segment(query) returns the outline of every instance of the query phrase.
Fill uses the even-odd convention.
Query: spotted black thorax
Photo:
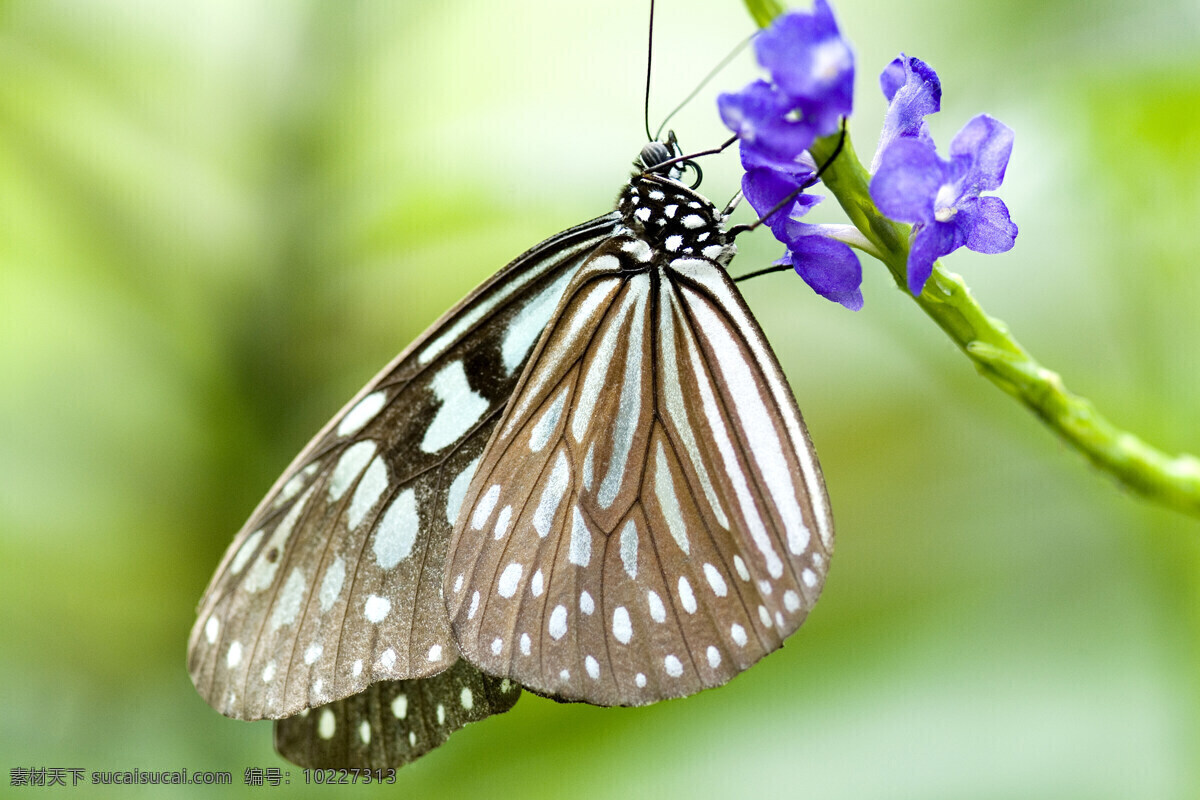
[[[617,206],[624,223],[634,235],[644,240],[654,252],[653,263],[668,263],[682,257],[701,257],[727,266],[736,251],[734,244],[727,237],[724,227],[724,215],[707,199],[678,182],[658,175],[641,175],[633,178],[620,196]]]

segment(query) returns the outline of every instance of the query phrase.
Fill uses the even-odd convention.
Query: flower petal
[[[878,208],[891,219],[913,223],[932,221],[934,217],[934,198],[944,181],[945,167],[931,144],[913,138],[901,138],[895,140],[881,155],[879,167],[870,183],[870,194]]]
[[[907,281],[910,292],[915,296],[919,295],[931,274],[934,261],[954,250],[962,244],[956,225],[936,222],[914,226],[910,241],[910,248],[907,264]]]
[[[1001,185],[1012,148],[1014,136],[1013,131],[1002,123],[986,114],[980,114],[968,122],[955,137],[950,148],[951,160],[962,173],[962,186],[961,197],[976,196],[981,192],[996,189]]]
[[[863,304],[861,289],[862,272],[860,262],[852,249],[843,243],[821,236],[817,226],[794,222],[788,226],[793,235],[788,247],[788,252],[780,262],[790,264],[801,278],[818,294],[851,310],[859,310]]]
[[[826,0],[815,0],[813,14],[791,12],[780,16],[755,39],[755,47],[759,63],[770,71],[773,81],[803,113],[805,122],[812,125],[817,135],[826,135],[837,131],[840,117],[851,113],[854,67],[853,51],[842,37]]]
[[[890,63],[880,76],[881,87],[890,104],[884,120],[879,143],[872,165],[872,171],[877,169],[882,152],[897,138],[914,137],[933,144],[924,117],[940,110],[941,85],[936,73],[922,60],[902,55]]]
[[[999,197],[988,196],[976,199],[960,207],[958,219],[961,230],[965,236],[965,246],[974,251],[987,254],[993,254],[1007,251],[1013,247],[1018,230],[1016,225],[1011,221],[1007,207]]]

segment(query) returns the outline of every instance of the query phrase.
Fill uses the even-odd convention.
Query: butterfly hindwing
[[[401,767],[444,743],[451,734],[467,724],[510,709],[520,696],[520,688],[510,681],[485,675],[461,659],[450,668],[430,678],[402,681],[380,681],[354,696],[275,722],[275,747],[283,756],[294,763],[308,768],[376,769],[382,766]]]
[[[798,628],[822,588],[832,546],[832,525],[821,474],[793,397],[774,355],[723,267],[731,255],[712,205],[672,180],[634,180],[620,204],[629,230],[596,250],[573,279],[522,378],[470,485],[451,542],[445,575],[445,598],[463,656],[485,670],[557,699],[612,705],[639,705],[719,685],[767,654]]]
[[[547,318],[582,260],[612,233],[616,220],[612,213],[559,234],[522,255],[451,310],[368,384],[311,442],[284,473],[231,544],[202,601],[189,644],[189,670],[200,694],[223,714],[243,719],[282,718],[359,693],[377,681],[422,678],[445,670],[458,659],[441,596],[441,574],[449,533],[476,464]]]

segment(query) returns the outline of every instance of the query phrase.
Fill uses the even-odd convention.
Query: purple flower
[[[764,221],[788,250],[779,263],[791,265],[806,283],[821,295],[856,311],[861,305],[861,266],[848,245],[825,236],[825,227],[798,221],[821,197],[800,193],[800,188],[812,180],[817,167],[805,152],[817,137],[837,132],[841,118],[851,112],[854,71],[853,52],[840,34],[827,0],[815,0],[812,14],[794,12],[779,16],[756,40],[758,62],[770,72],[770,81],[758,80],[737,93],[722,94],[717,101],[723,122],[739,136],[742,164],[746,172],[742,180],[743,194]],[[784,207],[774,208],[790,197]]]
[[[871,171],[877,169],[882,152],[897,138],[916,138],[933,144],[924,117],[940,110],[941,87],[936,71],[919,59],[902,54],[886,67],[880,76],[881,89],[889,104]]]
[[[939,159],[931,140],[912,137],[898,137],[880,153],[879,166],[870,184],[870,194],[880,211],[894,220],[913,223],[907,267],[909,290],[917,296],[930,276],[934,260],[964,246],[979,253],[1001,253],[1013,247],[1017,231],[1002,200],[996,197],[979,197],[980,193],[1000,187],[1012,148],[1013,131],[998,121],[982,113],[967,123],[952,142],[949,162]]]
[[[741,149],[755,151],[768,158],[789,162],[810,146],[815,138],[836,132],[841,117],[851,112],[854,71],[853,53],[841,35],[826,0],[815,0],[813,14],[793,12],[779,16],[755,41],[759,63],[771,73],[771,81],[755,81],[739,92],[719,95],[718,104],[723,122],[741,138]]]

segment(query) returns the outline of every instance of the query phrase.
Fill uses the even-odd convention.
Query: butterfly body
[[[725,270],[735,251],[718,208],[666,171],[640,171],[624,186],[615,211],[560,233],[519,256],[450,310],[363,388],[298,455],[234,539],[205,594],[189,644],[189,673],[202,696],[223,714],[242,719],[276,718],[276,745],[287,758],[311,766],[383,766],[407,763],[442,742],[456,727],[511,707],[523,686],[556,699],[637,706],[723,683],[778,646],[801,622],[822,588],[832,546],[832,523],[820,471],[790,389],[767,343]],[[673,139],[641,159],[646,170],[679,153]]]

